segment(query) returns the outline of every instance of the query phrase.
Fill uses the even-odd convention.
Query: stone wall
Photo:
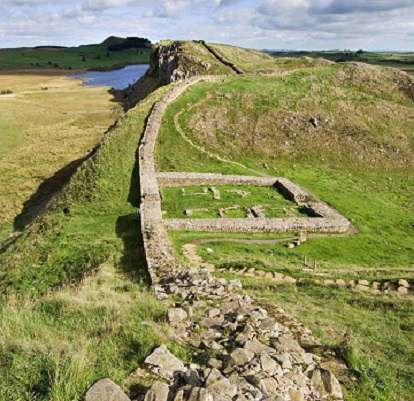
[[[165,228],[199,230],[191,220],[162,220],[159,185],[190,183],[212,182],[231,184],[271,185],[282,183],[288,194],[296,201],[307,199],[308,193],[289,181],[272,177],[263,178],[232,176],[228,177],[214,174],[178,173],[170,174],[156,173],[154,149],[163,114],[169,102],[175,99],[190,86],[202,80],[214,80],[214,77],[198,77],[189,79],[175,86],[155,104],[149,117],[138,152],[141,199],[141,228],[146,259],[154,290],[158,299],[164,300],[175,307],[168,309],[168,319],[171,328],[169,336],[174,340],[201,350],[214,351],[219,359],[212,358],[205,364],[202,359],[187,367],[162,346],[146,359],[145,368],[134,373],[134,377],[140,377],[140,371],[147,379],[153,372],[156,382],[135,401],[201,400],[224,401],[243,401],[256,399],[316,401],[325,400],[343,400],[340,384],[324,364],[324,358],[309,354],[300,346],[299,342],[315,343],[310,331],[274,305],[241,293],[241,284],[238,280],[228,283],[223,279],[217,279],[202,269],[179,268]],[[305,224],[310,224],[320,231],[327,229],[336,230],[335,222],[339,219],[345,227],[348,221],[339,215],[328,220],[324,217],[284,219],[256,219],[246,226],[246,219],[207,219],[204,231],[228,224],[227,230],[238,230],[264,232],[274,224],[282,229],[309,230]],[[86,400],[100,399],[108,394],[108,386],[117,393],[117,399],[130,399],[109,381],[101,381],[86,393]],[[199,309],[202,319],[194,315],[194,309]],[[322,207],[317,212],[326,213]],[[182,301],[173,301],[172,296]]]
[[[287,232],[321,232],[325,233],[334,232],[346,232],[349,228],[349,221],[343,218],[334,219],[317,217],[313,218],[301,218],[292,217],[290,218],[267,218],[263,219],[257,218],[252,219],[238,218],[223,218],[217,219],[211,218],[189,219],[164,219],[164,225],[167,230],[176,231],[216,232],[239,233],[264,233]]]
[[[250,176],[228,175],[209,173],[176,172],[159,172],[157,175],[158,184],[160,188],[167,187],[181,187],[190,186],[213,185],[239,185],[262,186],[274,186],[279,179],[276,177],[258,177]]]
[[[202,77],[193,77],[176,85],[155,104],[147,121],[146,127],[138,151],[138,157],[140,177],[140,184],[141,204],[140,208],[141,220],[141,230],[143,238],[144,250],[146,257],[149,273],[153,283],[158,281],[156,270],[164,268],[170,268],[176,264],[173,249],[169,241],[167,233],[164,227],[161,211],[161,204],[159,190],[155,168],[155,155],[154,153],[156,140],[161,123],[161,119],[164,112],[169,103],[174,100],[190,86],[202,80],[208,80],[212,81],[217,78],[204,76]]]
[[[244,74],[244,71],[241,69],[235,64],[231,62],[230,62],[217,52],[212,46],[208,45],[205,41],[201,40],[200,43],[204,46],[205,46],[207,50],[217,58],[220,62],[234,70],[237,74]]]
[[[347,232],[350,227],[350,222],[329,206],[319,200],[314,200],[312,195],[298,185],[285,178],[271,177],[260,177],[216,174],[207,173],[169,172],[156,173],[159,188],[168,187],[178,187],[206,185],[240,185],[263,186],[275,186],[287,197],[297,204],[304,207],[311,217],[274,218],[238,219],[223,218],[217,219],[164,219],[164,224],[168,230],[179,231],[259,233],[286,232]]]

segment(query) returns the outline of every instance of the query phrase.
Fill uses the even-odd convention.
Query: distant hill
[[[90,44],[73,47],[68,47],[48,45],[26,48],[0,49],[0,71],[44,69],[76,70],[95,69],[101,70],[114,69],[130,64],[144,64],[149,63],[150,55],[151,41],[145,38],[133,37],[124,38],[111,36],[99,44]]]

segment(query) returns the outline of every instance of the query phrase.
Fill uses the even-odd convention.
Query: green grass
[[[140,224],[133,217],[139,204],[139,188],[130,181],[136,178],[135,153],[145,120],[155,99],[162,95],[164,88],[151,97],[136,110],[123,119],[122,127],[111,132],[98,153],[84,164],[75,175],[68,187],[54,202],[51,209],[42,217],[4,254],[0,256],[1,263],[0,286],[3,290],[25,292],[34,288],[38,291],[45,291],[49,288],[80,279],[114,254],[121,254],[124,247],[123,241],[127,241],[128,251],[138,253],[139,243],[138,233]],[[128,265],[133,266],[138,276],[143,266],[142,255],[136,255],[136,260]],[[128,237],[135,235],[135,244],[130,244]],[[35,248],[28,247],[28,243],[35,245]]]
[[[414,223],[412,166],[414,161],[411,124],[414,114],[412,93],[406,90],[408,83],[406,76],[396,71],[360,65],[345,64],[294,73],[282,78],[236,77],[212,86],[202,83],[192,87],[168,107],[157,146],[157,161],[160,170],[252,174],[249,170],[208,157],[182,139],[174,124],[174,116],[183,109],[178,122],[188,138],[211,153],[274,176],[284,176],[303,186],[335,208],[357,226],[359,231],[356,235],[343,238],[310,238],[300,246],[289,250],[284,243],[271,245],[236,242],[221,242],[213,239],[278,239],[291,236],[284,234],[266,235],[175,232],[168,233],[176,251],[184,261],[182,245],[208,238],[212,240],[197,247],[198,254],[207,262],[223,267],[245,267],[280,272],[298,278],[315,276],[302,271],[304,256],[311,265],[317,259],[317,278],[367,279],[380,282],[402,278],[413,279]],[[359,380],[355,383],[344,377],[347,399],[353,401],[407,401],[413,399],[413,340],[412,299],[381,295],[372,295],[337,287],[306,284],[277,286],[264,280],[243,279],[244,286],[250,293],[269,299],[287,310],[312,329],[325,345],[337,349],[343,335],[348,327],[352,330],[354,339],[346,354],[351,372]],[[316,130],[308,123],[311,117],[317,117],[319,126]],[[200,102],[194,109],[188,106]],[[228,278],[240,276],[223,275]],[[214,249],[212,254],[206,248]]]
[[[346,51],[332,51],[310,52],[303,51],[301,52],[275,53],[271,55],[277,59],[283,59],[287,57],[300,58],[306,57],[317,58],[322,58],[336,62],[343,62],[354,61],[387,67],[397,68],[412,74],[414,71],[414,53],[394,53],[372,52],[363,52],[361,55],[356,52]]]
[[[97,45],[87,45],[83,46],[59,49],[29,49],[25,48],[17,49],[6,49],[0,50],[0,70],[6,71],[25,69],[43,69],[47,68],[66,69],[72,69],[76,70],[83,69],[111,67],[115,65],[132,63],[136,64],[145,63],[149,63],[150,49],[130,49],[118,51],[111,51],[107,50],[107,45],[103,44]],[[138,54],[143,51],[146,54]]]
[[[268,73],[284,71],[303,68],[310,68],[319,66],[328,65],[329,61],[323,59],[315,60],[309,57],[280,57],[276,58],[262,52],[252,49],[246,49],[238,47],[218,44],[210,44],[214,49],[228,61],[234,63],[246,73]]]
[[[379,96],[376,82],[381,76],[386,81],[392,79],[394,73],[386,70],[348,70],[348,66],[334,66],[295,73],[285,78],[269,78],[247,77],[228,78],[225,82],[212,87],[202,83],[190,89],[167,109],[157,146],[157,160],[160,170],[236,173],[247,173],[243,168],[212,159],[189,145],[181,138],[174,125],[174,115],[184,108],[185,112],[180,115],[180,123],[187,135],[197,144],[223,157],[276,176],[284,176],[303,186],[334,207],[358,227],[359,234],[346,238],[311,238],[303,246],[289,250],[280,244],[277,248],[261,246],[217,244],[224,252],[211,255],[209,261],[215,263],[229,262],[244,255],[272,266],[287,266],[300,264],[306,254],[310,260],[316,259],[321,267],[333,273],[357,268],[359,274],[375,276],[375,269],[412,269],[414,211],[411,199],[414,189],[410,165],[414,157],[414,152],[408,144],[412,135],[409,122],[414,116],[413,102],[395,82]],[[334,121],[334,125],[327,124],[313,132],[308,120],[311,115],[317,115],[320,120]],[[378,151],[379,142],[385,147],[401,142],[400,154],[387,150],[385,156]],[[351,81],[342,82],[337,77],[341,70],[353,77]],[[386,129],[381,125],[393,113],[395,122]],[[323,89],[313,94],[310,78]],[[347,94],[342,101],[335,96],[338,89]],[[207,100],[189,111],[187,106],[201,100]],[[344,109],[353,113],[352,121],[344,115]],[[266,262],[267,249],[272,252],[271,260]],[[270,170],[262,169],[264,161],[269,165]],[[288,148],[282,145],[287,139],[290,143]],[[230,100],[220,94],[232,94]],[[371,73],[377,74],[374,82]],[[321,103],[318,99],[330,100]]]
[[[136,151],[146,118],[153,104],[166,91],[165,87],[152,95],[124,117],[119,127],[109,133],[99,151],[82,165],[69,184],[53,202],[43,216],[38,217],[30,228],[0,256],[0,286],[3,297],[0,303],[0,400],[50,400],[59,401],[80,399],[88,388],[98,379],[108,377],[114,380],[127,391],[135,392],[140,385],[129,379],[130,374],[153,348],[165,339],[164,330],[153,323],[164,325],[164,307],[147,291],[148,277],[141,244],[140,227],[136,212],[140,200],[136,159]]]
[[[163,193],[162,210],[166,211],[165,218],[210,218],[219,217],[219,209],[234,207],[238,207],[224,213],[226,218],[244,218],[245,214],[244,207],[251,209],[254,205],[261,205],[266,217],[272,218],[274,217],[305,216],[301,212],[296,204],[286,199],[273,187],[231,186],[214,186],[220,193],[220,200],[214,200],[212,192],[207,185],[206,187],[184,187],[184,194],[181,188],[164,188]],[[193,214],[187,216],[184,212],[189,209],[193,210]],[[241,191],[247,193],[244,197],[233,191]]]
[[[16,125],[5,125],[0,123],[0,129],[1,133],[0,140],[0,159],[4,155],[21,146],[24,142],[24,131],[23,127]]]
[[[165,322],[165,311],[163,305],[155,300],[147,290],[109,265],[103,266],[98,274],[85,280],[80,286],[66,288],[44,295],[20,296],[2,304],[0,314],[0,383],[0,398],[5,401],[30,400],[59,401],[81,399],[92,384],[101,378],[110,377],[128,392],[133,390],[137,383],[128,379],[130,374],[165,337],[163,331],[154,329],[150,324],[163,326]]]
[[[269,299],[296,317],[313,331],[316,336],[321,339],[323,345],[337,349],[344,334],[349,328],[353,334],[351,344],[347,351],[347,361],[350,369],[349,373],[359,379],[355,384],[344,376],[346,399],[350,401],[408,401],[414,398],[413,364],[414,358],[414,323],[412,309],[412,298],[404,299],[393,296],[373,295],[345,289],[307,284],[296,286],[290,284],[276,285],[253,279],[243,279],[243,286],[249,293]]]

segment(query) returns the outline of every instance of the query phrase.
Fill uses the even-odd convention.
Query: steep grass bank
[[[114,121],[120,106],[111,102],[111,96],[104,87],[87,88],[65,75],[31,74],[18,74],[9,72],[1,74],[0,85],[13,90],[11,95],[0,96],[0,244],[11,231],[7,231],[13,223],[15,230],[21,230],[26,223],[30,222],[48,195],[67,180],[71,171],[102,138],[106,130]]]
[[[24,292],[34,289],[44,291],[54,286],[78,280],[98,266],[112,255],[118,255],[116,263],[126,269],[134,267],[136,276],[140,275],[139,267],[142,262],[139,252],[139,224],[135,217],[139,201],[139,184],[135,161],[135,152],[148,114],[153,104],[166,89],[161,89],[151,96],[120,121],[119,127],[109,133],[99,151],[81,167],[72,179],[70,184],[54,202],[49,210],[14,244],[0,258],[2,268],[0,286],[4,291],[11,292],[18,290]],[[128,254],[122,256],[123,248]],[[131,264],[128,258],[135,258]]]

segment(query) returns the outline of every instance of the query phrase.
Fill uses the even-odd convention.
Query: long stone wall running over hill
[[[200,41],[200,43],[205,46],[208,51],[212,54],[221,62],[225,65],[231,68],[238,74],[244,74],[244,71],[241,69],[235,64],[231,62],[230,62],[217,52],[213,47],[209,45],[204,41]]]
[[[212,276],[207,269],[196,269],[185,266],[179,267],[165,229],[171,224],[162,219],[160,194],[157,179],[164,183],[178,179],[193,183],[197,178],[223,181],[221,176],[174,173],[175,178],[170,174],[156,174],[154,149],[163,114],[169,102],[177,98],[185,89],[201,80],[214,80],[214,77],[196,77],[185,81],[175,86],[155,104],[149,117],[139,149],[139,156],[141,203],[141,227],[145,254],[154,291],[158,299],[165,301],[169,307],[167,316],[170,324],[169,338],[193,349],[192,363],[185,364],[175,356],[163,345],[148,356],[143,367],[133,373],[134,379],[140,378],[151,384],[133,401],[304,401],[343,400],[342,389],[334,375],[329,371],[332,361],[328,363],[326,357],[306,353],[301,344],[318,345],[310,331],[285,312],[268,302],[244,294],[239,280],[226,281]],[[102,399],[112,393],[117,400],[130,400],[111,380],[105,379],[96,383],[86,394],[85,401]],[[263,178],[242,178],[234,176],[230,180],[246,183],[273,185],[281,180],[275,177]],[[302,199],[302,189],[288,182],[290,196]],[[315,222],[325,218],[314,218]]]
[[[148,118],[145,130],[139,148],[139,163],[141,204],[140,208],[141,220],[141,229],[144,247],[149,273],[153,283],[158,281],[156,270],[162,268],[168,268],[175,265],[175,260],[172,246],[169,241],[167,233],[164,227],[161,212],[161,206],[160,197],[155,168],[155,156],[154,152],[156,140],[161,123],[161,119],[164,112],[169,103],[174,100],[184,91],[190,86],[202,80],[214,80],[217,78],[204,76],[191,78],[178,84],[155,104],[151,113]]]

